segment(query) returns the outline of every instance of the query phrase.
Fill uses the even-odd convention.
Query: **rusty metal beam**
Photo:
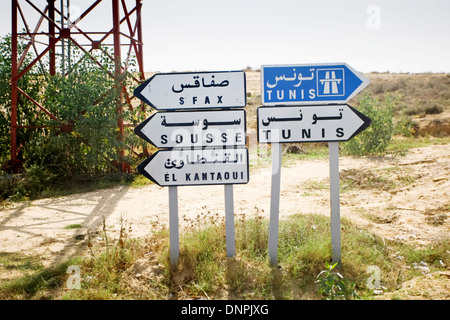
[[[140,79],[143,81],[145,78],[144,68],[143,53],[143,42],[142,21],[141,17],[142,5],[142,0],[136,0],[137,15],[136,20],[138,36],[138,43],[137,45],[138,49],[136,53],[136,56],[138,60],[139,69],[140,73]]]
[[[56,55],[55,48],[56,50],[55,31],[55,6],[54,4],[55,0],[46,0],[48,1],[48,5],[49,25],[48,24],[49,32],[49,43],[50,53],[49,70],[51,75],[54,76],[56,73]]]
[[[18,51],[18,36],[17,32],[18,12],[18,0],[12,0],[12,32],[11,47],[12,51],[11,62],[11,149],[10,153],[11,159],[11,165],[14,172],[18,169],[17,163],[17,113],[18,97],[17,84],[18,62],[17,60],[18,56],[17,49]]]
[[[60,31],[61,31],[61,29],[54,20],[53,18],[53,20],[38,8],[29,0],[24,0],[31,6],[43,17],[51,24],[55,27]],[[52,0],[47,0],[50,1],[54,1]]]
[[[98,4],[102,2],[102,0],[98,0],[93,4],[81,14],[79,18],[76,19],[73,24],[69,25],[69,27],[70,29],[77,24],[93,10]]]
[[[61,47],[58,43],[63,39],[68,39],[94,60],[96,64],[103,68],[103,65],[90,54],[94,43],[99,48],[103,45],[114,47],[113,60],[115,64],[115,71],[109,75],[115,80],[115,86],[110,90],[116,90],[118,97],[116,106],[118,115],[119,140],[124,141],[124,129],[134,125],[124,124],[123,115],[123,106],[126,105],[133,110],[132,102],[133,96],[129,95],[125,87],[121,82],[124,76],[133,49],[136,57],[140,74],[138,78],[131,74],[133,81],[139,83],[145,80],[143,62],[143,46],[141,10],[143,4],[142,0],[130,0],[132,4],[135,1],[135,7],[125,0],[114,0],[108,1],[112,6],[112,28],[105,32],[96,30],[82,30],[78,24],[90,14],[103,0],[92,0],[92,4],[74,21],[69,21],[69,26],[59,25],[57,19],[68,20],[56,6],[55,0],[41,0],[45,5],[45,9],[40,9],[39,1],[31,0],[12,0],[12,34],[11,47],[12,51],[11,76],[11,163],[13,167],[19,168],[18,149],[18,129],[44,128],[49,126],[18,125],[18,111],[19,97],[22,96],[30,101],[52,119],[61,123],[57,116],[58,112],[52,113],[45,107],[45,103],[37,101],[26,92],[26,90],[18,87],[19,80],[35,66],[39,63],[46,77],[46,72],[53,74],[58,73],[56,54],[56,50]],[[36,25],[32,31],[26,21],[29,17],[25,15],[19,3],[25,3],[33,9],[33,14],[39,14]],[[18,57],[18,40],[25,37],[28,43],[22,55]],[[32,47],[36,57],[30,62],[25,63],[25,57]],[[89,44],[85,45],[74,39],[78,34],[89,40]],[[128,54],[123,68],[121,49],[127,47]],[[44,70],[43,60],[49,56],[49,70]],[[19,16],[24,26],[25,31],[19,31]],[[102,43],[111,35],[113,39],[112,44]],[[45,19],[48,23],[48,30],[41,30]],[[119,29],[125,21],[127,26],[123,32]],[[122,148],[119,152],[122,160],[125,153]],[[122,170],[128,170],[127,164],[122,163]],[[92,35],[100,35],[101,40],[96,40]],[[121,43],[121,38],[126,38],[128,43]],[[37,37],[42,37],[48,37],[47,42]],[[86,51],[86,47],[91,47],[91,49]]]
[[[123,118],[122,93],[120,80],[122,76],[121,58],[120,25],[120,11],[119,0],[112,0],[113,29],[114,47],[115,76],[115,91],[118,96],[117,103],[118,123],[119,131],[119,135],[118,139],[122,142],[124,141],[124,125]],[[121,159],[125,153],[123,148],[120,148],[118,152]]]
[[[24,91],[21,88],[17,87],[17,91],[21,93],[24,96],[36,106],[49,116],[52,119],[56,121],[61,122],[58,118],[54,115],[38,102],[36,101]]]
[[[20,68],[28,52],[30,47],[33,46],[34,51],[38,56],[38,51],[35,44],[35,35],[30,35],[31,39],[28,44],[21,56],[20,60],[19,61],[18,68]],[[21,16],[23,22],[27,31],[27,34],[31,34],[29,30],[29,28],[26,22],[25,16],[22,11],[20,6],[18,5],[19,12]],[[38,31],[44,19],[42,16],[41,16],[35,28],[33,33],[39,32]],[[47,6],[43,12],[47,12],[48,8]],[[43,70],[43,67],[41,63],[41,67]]]
[[[51,49],[51,47],[49,45],[45,50],[40,53],[31,63],[22,70],[19,74],[14,77],[13,76],[13,80],[17,80],[24,76],[24,74],[30,70],[37,62],[41,61],[41,60]],[[62,37],[58,37],[56,40],[56,42],[60,40],[61,38]]]

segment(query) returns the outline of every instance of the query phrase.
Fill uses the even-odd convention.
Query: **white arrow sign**
[[[149,179],[161,186],[178,186],[197,185],[240,184],[248,183],[249,179],[248,150],[244,147],[238,148],[228,148],[184,149],[162,150],[157,152],[138,166],[138,171]]]
[[[157,73],[134,90],[134,95],[152,107],[158,110],[191,109],[216,108],[246,107],[246,84],[244,71],[221,71],[217,72],[167,73]]]
[[[357,134],[367,128],[371,122],[369,118],[350,106],[346,104],[344,105],[293,106],[277,107],[259,107],[257,112],[258,140],[261,143],[282,143],[305,142],[321,142],[346,141],[352,138]]]
[[[246,142],[246,117],[244,109],[236,110],[200,111],[177,111],[159,112],[154,114],[140,125],[135,128],[135,133],[142,138],[155,146],[161,148],[211,147],[232,146],[244,146]]]

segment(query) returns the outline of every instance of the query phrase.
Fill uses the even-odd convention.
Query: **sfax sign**
[[[241,71],[224,71],[220,72],[186,73],[159,73],[154,75],[138,87],[135,91],[135,95],[140,99],[154,108],[158,110],[193,109],[212,108],[224,108],[245,107],[246,103],[246,87],[241,84],[245,83],[245,72]]]

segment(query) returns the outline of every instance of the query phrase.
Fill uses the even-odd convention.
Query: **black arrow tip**
[[[349,105],[347,105],[363,122],[363,123],[353,134],[348,140],[352,139],[352,138],[366,129],[371,125],[372,121],[370,118],[354,108]]]
[[[155,113],[140,124],[134,128],[134,133],[141,138],[146,141],[152,144],[153,145],[155,145],[151,139],[145,135],[142,131],[142,130],[147,124],[156,114],[157,113]]]
[[[137,87],[133,90],[133,93],[135,97],[136,97],[145,103],[149,105],[153,108],[155,108],[151,102],[145,97],[142,95],[142,91],[148,87],[150,82],[151,82],[156,75],[156,74],[150,78],[142,83]]]

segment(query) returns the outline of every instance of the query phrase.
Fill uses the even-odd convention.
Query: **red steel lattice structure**
[[[71,130],[70,124],[65,124],[58,120],[58,115],[48,111],[44,104],[35,100],[24,90],[18,86],[18,81],[32,68],[38,64],[44,59],[49,59],[49,69],[45,71],[54,76],[57,71],[57,49],[64,46],[65,41],[69,42],[87,54],[103,46],[113,46],[115,69],[114,79],[116,79],[116,85],[121,85],[119,81],[123,73],[127,72],[130,55],[135,54],[139,77],[131,75],[138,84],[144,80],[142,28],[141,18],[142,0],[100,0],[92,1],[87,8],[72,20],[70,16],[64,12],[64,1],[68,4],[67,0],[12,0],[12,27],[11,42],[12,56],[11,89],[11,163],[12,171],[17,172],[21,166],[21,161],[18,157],[17,134],[18,130],[28,128],[33,129],[33,126],[20,126],[17,122],[17,111],[19,95],[29,100],[39,109],[52,119],[61,122],[61,130]],[[92,15],[105,15],[105,5],[109,5],[110,12],[112,12],[111,25],[98,26],[104,30],[84,30],[83,21]],[[132,107],[132,98],[128,94],[126,88],[122,87],[120,98],[117,104],[119,136],[123,140],[125,125],[121,116],[124,106]],[[24,39],[28,42],[25,50],[19,58],[18,53],[18,39]],[[30,50],[34,50],[35,59],[26,65],[24,57]],[[121,162],[120,167],[122,172],[129,171],[129,165]],[[29,27],[32,15],[37,22],[33,30]],[[126,52],[126,59],[122,58],[122,52]],[[124,150],[119,150],[120,155],[124,155]],[[24,8],[33,13],[27,13],[27,17]],[[95,61],[101,67],[101,62]],[[100,12],[98,7],[102,7]]]

